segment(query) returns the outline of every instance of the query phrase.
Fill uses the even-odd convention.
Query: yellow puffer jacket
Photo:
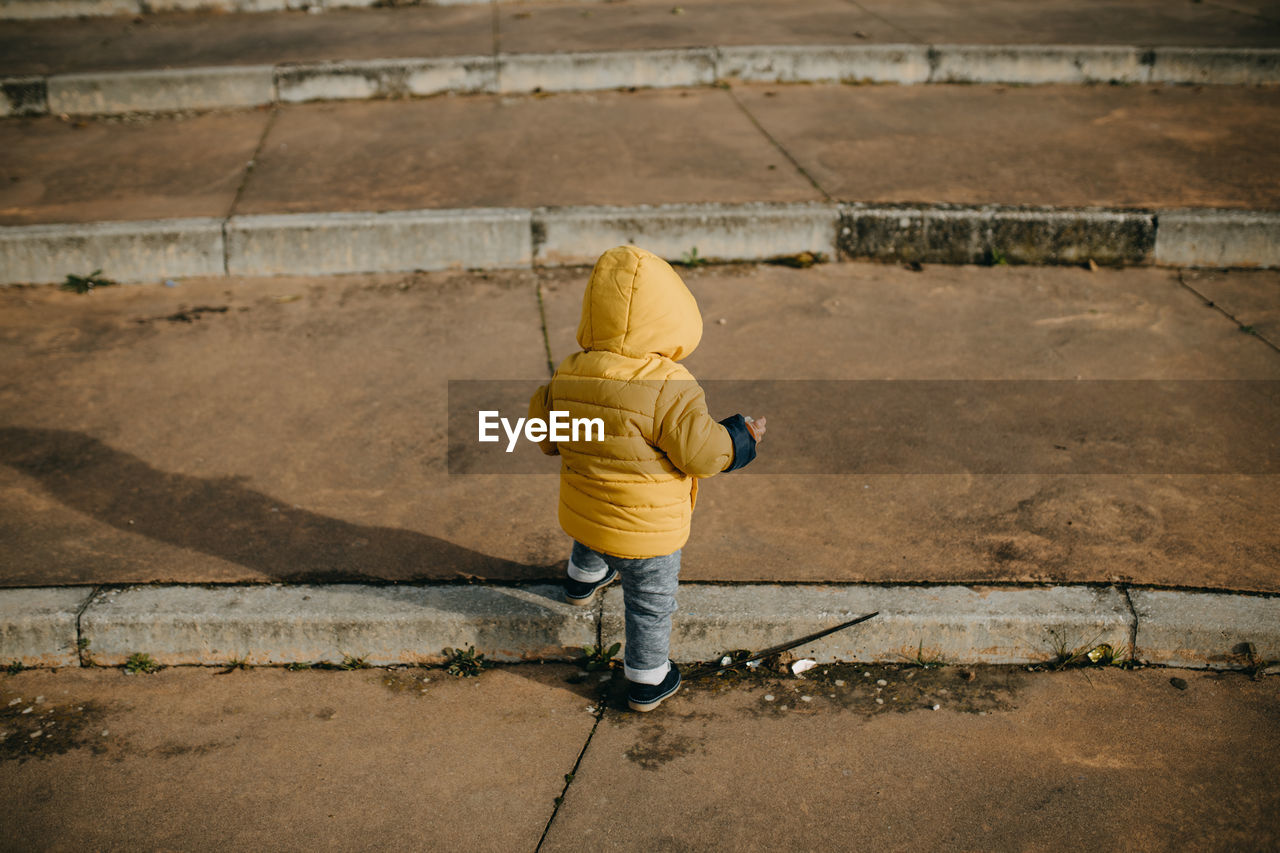
[[[592,549],[629,559],[671,554],[687,542],[698,479],[712,476],[734,463],[735,445],[729,431],[709,415],[701,387],[678,361],[693,352],[702,337],[702,322],[696,301],[674,269],[661,258],[631,245],[608,250],[598,261],[587,286],[577,338],[583,351],[566,358],[548,385],[539,388],[530,402],[529,417],[547,419],[549,411],[567,411],[571,418],[598,418],[604,421],[604,441],[542,442],[543,452],[562,455],[559,518],[565,533]]]

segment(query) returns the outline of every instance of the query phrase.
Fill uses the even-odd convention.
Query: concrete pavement
[[[1113,44],[1236,47],[1273,47],[1280,43],[1280,16],[1263,8],[1212,3],[1169,4],[1147,0],[1054,0],[1031,7],[1015,1],[901,3],[810,0],[801,5],[777,0],[690,0],[675,7],[664,0],[628,0],[611,3],[501,2],[494,4],[335,9],[317,15],[278,11],[259,14],[176,13],[47,20],[6,20],[0,27],[0,76],[393,58],[681,48],[717,45],[948,44]],[[0,16],[16,7],[9,1],[0,8]]]
[[[602,246],[637,240],[676,260],[697,246],[702,257],[745,261],[800,254],[937,262],[1168,264],[1183,266],[1275,266],[1280,193],[1272,139],[1280,112],[1273,88],[928,87],[756,86],[713,89],[296,105],[268,112],[220,112],[180,118],[13,119],[0,124],[8,181],[1,186],[0,277],[10,283],[59,280],[80,263],[130,281],[225,272],[253,274],[364,272],[591,262]]]
[[[449,474],[447,393],[449,379],[513,379],[533,387],[571,348],[585,269],[299,279],[186,280],[173,287],[107,288],[82,296],[47,287],[0,291],[4,360],[15,367],[0,390],[3,423],[0,583],[15,586],[116,583],[478,579],[524,581],[558,578],[565,542],[555,523],[555,463],[546,460],[543,475]],[[1215,474],[999,474],[755,475],[707,482],[683,570],[689,581],[1125,583],[1278,592],[1272,517],[1278,500],[1274,475],[1230,468]],[[706,336],[688,366],[703,380],[1031,379],[1275,380],[1280,364],[1274,345],[1203,301],[1174,271],[926,266],[921,273],[890,265],[834,264],[798,270],[769,266],[706,267],[684,271],[706,318]],[[1260,306],[1275,305],[1275,273],[1217,273],[1201,285],[1244,294]],[[1177,453],[1196,462],[1232,458],[1209,442],[1179,446]],[[1124,448],[1107,445],[1100,420],[1098,440],[1081,446],[1101,459],[1124,459]],[[806,415],[777,410],[775,446],[784,451],[789,420]],[[753,410],[759,400],[712,399],[713,411]],[[828,400],[836,412],[858,400]]]
[[[767,676],[692,682],[653,715],[623,711],[615,690],[600,698],[594,678],[577,684],[573,667],[524,665],[457,680],[436,669],[311,672],[167,669],[149,677],[112,670],[39,671],[0,677],[0,756],[6,848],[118,847],[293,850],[374,846],[394,850],[441,846],[459,850],[652,849],[656,846],[757,849],[869,846],[894,850],[1072,848],[1267,850],[1277,844],[1280,782],[1270,758],[1280,744],[1276,679],[1162,670],[1031,673],[1011,668],[830,667],[811,671],[802,679]]]

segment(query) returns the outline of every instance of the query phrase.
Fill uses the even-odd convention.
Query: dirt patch
[[[762,714],[852,712],[870,716],[885,713],[942,710],[981,714],[1014,709],[1016,696],[1029,676],[1024,667],[1002,666],[939,666],[927,667],[893,664],[833,664],[820,666],[795,677],[767,671],[730,671],[689,681],[681,688],[690,692],[713,693],[750,688],[756,696],[755,713]]]
[[[91,748],[96,755],[106,751],[103,721],[107,709],[95,701],[54,703],[41,696],[14,696],[6,694],[0,709],[0,762],[9,761],[25,762],[31,759],[42,759],[76,749]]]
[[[628,759],[649,770],[655,770],[675,759],[693,753],[697,746],[694,740],[686,736],[669,732],[660,724],[649,723],[641,731],[637,740],[625,753]]]

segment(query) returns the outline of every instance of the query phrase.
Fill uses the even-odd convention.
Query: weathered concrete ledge
[[[954,206],[884,206],[851,204],[842,206],[839,245],[844,257],[882,260],[969,264],[980,263],[1072,264],[1088,262],[1122,265],[1150,263],[1156,239],[1156,220],[1150,212],[1089,209],[1020,208],[992,206],[973,208]]]
[[[457,56],[427,59],[351,61],[278,66],[275,70],[275,81],[279,102],[292,103],[321,100],[375,99],[426,96],[444,93],[469,94],[497,91],[498,62],[491,56]]]
[[[0,20],[21,20],[88,16],[92,17],[149,14],[165,12],[208,11],[239,13],[322,10],[333,8],[363,8],[382,5],[381,0],[0,0]],[[397,0],[396,5],[464,5],[488,3],[493,0]],[[603,2],[603,0],[578,0],[578,2]]]
[[[518,209],[496,208],[239,216],[226,220],[198,219],[0,227],[0,284],[60,282],[66,274],[100,269],[117,281],[136,282],[186,276],[362,273],[459,268],[502,268],[591,264],[605,247],[636,242],[673,261],[749,262],[812,255],[814,260],[846,259],[967,264],[1011,263],[1198,266],[1255,268],[1280,266],[1280,211],[1175,211],[1167,213],[1122,210],[814,203],[760,203]]]
[[[20,226],[0,228],[0,284],[61,281],[69,273],[82,274],[101,269],[109,278],[124,282],[157,281],[164,278],[223,275],[224,269],[223,220],[198,218],[166,220]]]
[[[1154,261],[1161,265],[1199,267],[1247,266],[1266,267],[1280,266],[1280,212],[1213,210],[1179,210],[1159,213],[1154,251]]]
[[[1130,593],[1137,618],[1137,637],[1138,659],[1144,662],[1190,668],[1240,668],[1266,663],[1280,663],[1280,597],[1225,596],[1213,593],[1154,590],[1134,590]]]
[[[922,84],[930,81],[931,71],[929,49],[922,45],[889,45],[783,46],[738,46],[722,47],[717,50],[717,80],[727,82],[734,81],[776,83],[873,83]]]
[[[89,587],[0,589],[0,663],[38,666],[120,665],[137,652],[169,665],[340,663],[349,656],[374,665],[440,662],[444,648],[472,646],[495,661],[560,660],[576,657],[584,644],[621,642],[624,634],[621,589],[611,587],[594,606],[578,608],[563,603],[559,585],[224,585],[220,586],[156,585],[92,591]],[[1280,661],[1280,597],[1197,591],[1129,589],[1111,587],[1057,586],[688,584],[681,588],[672,639],[672,658],[680,662],[708,660],[735,649],[763,649],[876,610],[876,619],[795,650],[818,661],[899,662],[920,659],[958,664],[1037,664],[1107,643],[1127,658],[1132,637],[1136,661],[1177,667],[1258,669]]]
[[[1107,643],[1118,649],[1128,649],[1131,616],[1122,594],[1115,589],[1074,587],[1024,588],[849,586],[759,584],[735,586],[695,585],[681,587],[672,636],[672,658],[678,661],[709,660],[730,650],[768,648],[873,611],[881,612],[875,619],[794,650],[796,655],[822,661],[901,662],[921,657],[935,661],[996,664],[1039,663],[1053,660],[1060,649],[1075,650]],[[602,622],[602,642],[606,644],[624,639],[622,591],[613,588],[607,593]]]
[[[272,66],[240,66],[220,68],[199,68],[57,75],[49,77],[47,83],[48,110],[54,114],[96,115],[248,107],[272,103],[276,100]]]
[[[93,587],[45,588],[0,590],[0,666],[7,666],[16,661],[22,665],[51,667],[79,665],[77,617],[93,592]]]
[[[702,86],[735,82],[924,84],[967,83],[1030,85],[1115,83],[1119,84],[1280,85],[1280,48],[1140,48],[1135,46],[874,44],[870,45],[741,46],[484,56],[454,56],[68,74],[0,79],[0,115],[103,114],[243,107],[275,102],[427,96],[438,94],[561,92]]]
[[[232,217],[227,224],[227,272],[234,275],[325,274],[383,271],[434,270],[452,268],[495,268],[528,267],[532,262],[531,217],[527,210],[493,209],[408,211],[380,213],[320,213]]]
[[[86,654],[98,665],[120,665],[136,652],[144,652],[161,664],[217,665],[240,659],[253,664],[290,663],[342,663],[346,657],[359,658],[371,665],[441,662],[444,648],[472,646],[489,658],[501,661],[564,659],[577,655],[583,645],[596,642],[595,613],[563,603],[557,587],[307,585],[303,586],[204,587],[192,586],[141,587],[98,594],[81,616],[81,636],[88,642]]]
[[[694,256],[710,260],[737,261],[763,260],[808,252],[829,259],[836,255],[835,233],[840,210],[833,204],[689,204],[652,206],[540,208],[534,212],[534,246],[537,263],[550,266],[594,263],[603,248],[624,243],[639,244],[666,258],[676,261]]]

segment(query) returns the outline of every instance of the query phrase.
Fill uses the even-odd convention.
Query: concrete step
[[[1280,210],[1280,154],[1271,142],[1280,131],[1280,89],[1044,86],[784,87],[755,84],[711,89],[300,105],[173,118],[17,119],[0,124],[0,144],[8,154],[0,201],[0,282],[54,281],[99,267],[123,281],[214,274],[327,273],[588,263],[608,245],[637,240],[676,261],[695,249],[702,259],[753,260],[802,254],[905,261],[1269,266],[1280,262],[1276,210]]]
[[[1258,14],[1207,3],[1197,7],[1152,2],[1016,4],[996,0],[901,10],[898,5],[821,0],[800,5],[774,0],[697,0],[679,7],[655,0],[603,4],[511,4],[345,10],[316,15],[289,13],[225,15],[187,14],[123,18],[13,22],[0,29],[1,114],[87,114],[241,107],[273,102],[423,96],[442,93],[565,91],[696,85],[735,81],[941,83],[949,82],[1263,84],[1280,82],[1280,23]]]
[[[1032,267],[902,266],[848,263],[801,268],[737,265],[682,270],[706,320],[703,341],[686,365],[707,387],[713,414],[764,413],[772,426],[756,464],[703,484],[681,578],[693,583],[920,584],[1095,584],[1280,594],[1277,459],[1250,462],[1240,448],[1276,434],[1274,382],[1280,378],[1280,273]],[[484,472],[455,464],[475,437],[475,413],[452,422],[450,403],[469,399],[448,381],[512,379],[499,410],[523,410],[532,389],[574,349],[586,269],[183,280],[170,287],[106,287],[83,296],[53,288],[0,289],[0,413],[0,586],[390,582],[548,582],[560,578],[568,544],[556,523],[557,465],[521,443],[509,466]],[[1011,431],[1005,419],[962,416],[957,398],[986,412],[973,380],[1032,383],[1034,389],[1130,383],[1132,406],[1070,412],[1049,406]],[[818,474],[805,462],[838,452],[813,438],[812,424],[868,423],[864,409],[888,387],[943,388],[902,409],[922,413],[931,398],[955,417],[903,418],[910,428],[842,439],[873,463]],[[954,448],[1013,448],[1042,467],[999,471],[963,464],[972,454],[954,453],[949,467],[914,468],[906,448]],[[783,406],[774,391],[788,383],[806,392]],[[1183,395],[1154,406],[1149,391],[1180,388]]]
[[[145,653],[160,665],[226,666],[237,660],[249,665],[330,664],[357,658],[372,666],[442,664],[445,649],[471,647],[498,662],[576,660],[585,645],[625,644],[623,597],[615,584],[591,607],[565,604],[561,585],[219,585],[215,587],[158,585],[103,589],[84,587],[0,589],[0,660],[29,667],[123,666],[134,654]],[[997,587],[941,585],[684,584],[671,640],[671,659],[682,664],[719,660],[727,651],[774,648],[873,612],[872,619],[795,648],[794,656],[823,662],[1056,665],[1105,645],[1117,661],[1205,669],[1280,668],[1280,597],[1179,590],[1077,586]]]

